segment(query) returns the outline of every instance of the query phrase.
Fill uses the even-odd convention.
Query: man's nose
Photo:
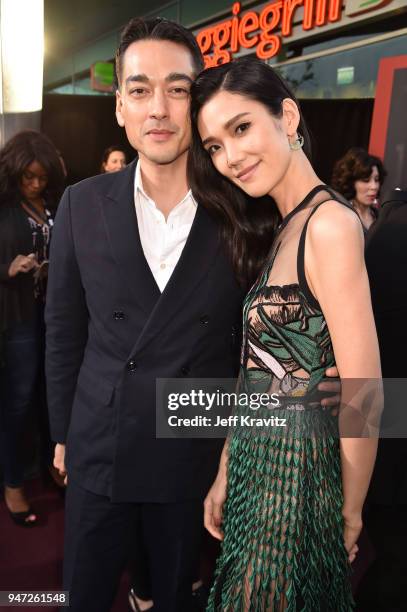
[[[157,119],[162,119],[168,117],[168,109],[166,97],[162,91],[156,91],[153,96],[151,100],[150,113],[150,117]]]

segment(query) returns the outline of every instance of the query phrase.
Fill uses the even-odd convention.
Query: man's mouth
[[[168,130],[154,129],[147,132],[147,133],[153,140],[158,141],[164,141],[169,139],[174,133],[175,132]]]

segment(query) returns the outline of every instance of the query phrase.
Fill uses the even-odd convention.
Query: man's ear
[[[120,127],[124,127],[125,124],[124,119],[122,114],[122,110],[123,102],[121,94],[119,90],[116,90],[116,115],[117,121]]]

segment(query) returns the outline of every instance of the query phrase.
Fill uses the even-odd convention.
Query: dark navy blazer
[[[222,442],[198,439],[155,439],[156,379],[170,377],[232,377],[236,375],[240,342],[242,291],[236,283],[231,266],[220,241],[218,227],[203,207],[199,206],[188,238],[179,261],[163,293],[159,291],[142,250],[134,204],[134,162],[121,172],[95,176],[66,189],[56,216],[51,251],[46,313],[47,335],[46,367],[49,409],[52,437],[56,441],[67,444],[66,459],[68,476],[90,491],[110,496],[113,501],[154,502],[171,502],[204,497],[215,475]]]

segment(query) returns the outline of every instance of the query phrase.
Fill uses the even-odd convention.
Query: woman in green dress
[[[225,241],[239,278],[248,280],[258,270],[258,275],[245,300],[243,312],[243,340],[239,388],[246,393],[278,393],[281,399],[279,409],[239,407],[237,417],[250,414],[261,422],[265,415],[279,416],[286,424],[285,429],[265,425],[235,428],[226,441],[216,479],[205,501],[205,525],[212,535],[223,541],[207,611],[244,612],[348,612],[354,608],[349,579],[350,565],[357,552],[357,541],[362,525],[362,510],[376,454],[378,416],[380,412],[380,360],[363,255],[364,238],[361,223],[347,202],[318,178],[308,158],[308,134],[296,100],[286,83],[270,67],[257,60],[245,59],[202,72],[192,87],[191,104],[193,139],[190,160],[190,181],[195,197],[222,221]],[[324,410],[314,393],[327,367],[336,365],[342,381],[342,402],[339,416]],[[347,380],[367,381],[352,394]],[[366,418],[366,397],[375,388],[370,413]],[[354,424],[363,427],[355,434]]]

